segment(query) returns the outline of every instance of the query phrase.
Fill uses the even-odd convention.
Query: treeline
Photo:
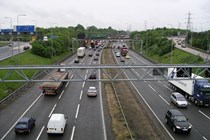
[[[113,36],[119,34],[119,31],[115,30],[110,27],[102,29],[100,27],[99,29],[94,26],[90,26],[85,29],[82,25],[79,24],[75,27],[67,27],[69,28],[61,27],[50,28],[46,29],[42,28],[37,28],[36,40],[32,43],[32,53],[39,55],[44,57],[51,58],[56,55],[58,55],[62,53],[67,51],[71,51],[81,45],[81,43],[84,45],[84,42],[78,42],[77,40],[80,39],[99,39],[97,38],[103,39],[107,38],[109,36]],[[48,37],[48,41],[43,41],[43,40],[44,35]],[[126,33],[123,31],[121,31],[121,33]]]
[[[209,51],[210,43],[210,31],[206,31],[204,32],[189,32],[186,40],[187,44],[192,45],[192,46],[200,49],[205,51]]]
[[[135,39],[137,41],[135,50],[136,49],[138,51],[142,51],[148,55],[151,54],[151,55],[155,54],[160,56],[164,55],[168,53],[173,49],[175,44],[170,40],[168,38],[172,36],[183,35],[185,34],[185,31],[180,29],[172,29],[162,28],[158,28],[156,29],[149,30],[145,31],[137,32],[132,32],[130,37],[133,39]],[[142,43],[142,47],[141,45]],[[143,50],[140,50],[141,49]]]

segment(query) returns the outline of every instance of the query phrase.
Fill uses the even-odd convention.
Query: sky
[[[111,27],[114,29],[120,30],[139,31],[161,27],[186,29],[189,15],[190,12],[190,20],[191,30],[199,32],[200,31],[210,30],[210,0],[0,0],[0,29],[6,29],[11,27],[11,20],[13,25],[17,25],[17,19],[19,25],[35,25],[38,27],[48,28],[51,27],[61,27],[76,26],[79,24],[83,25],[85,28],[89,26],[95,26],[98,28],[106,28]]]

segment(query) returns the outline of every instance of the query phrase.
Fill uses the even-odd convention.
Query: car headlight
[[[190,125],[189,128],[192,128],[192,125]]]
[[[178,129],[182,128],[180,126],[176,126],[177,130]]]

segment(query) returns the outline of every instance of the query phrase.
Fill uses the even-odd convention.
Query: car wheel
[[[173,132],[176,133],[176,129],[174,125],[173,130]]]
[[[165,123],[168,124],[168,120],[169,119],[165,118]]]
[[[198,105],[198,101],[195,99],[194,103],[195,101],[195,105]]]

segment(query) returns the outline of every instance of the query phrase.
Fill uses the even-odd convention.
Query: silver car
[[[96,87],[91,86],[91,87],[88,88],[87,95],[90,96],[97,96],[97,91]]]
[[[178,107],[187,107],[188,105],[188,103],[183,95],[177,92],[173,92],[170,99],[171,99],[171,103],[172,102]]]

